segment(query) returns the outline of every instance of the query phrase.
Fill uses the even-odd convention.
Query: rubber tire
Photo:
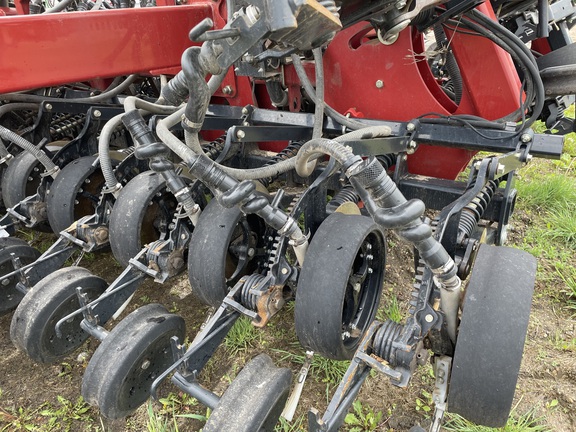
[[[291,383],[292,373],[288,368],[277,368],[268,355],[261,354],[248,362],[223,395],[217,407],[212,413],[203,429],[203,432],[216,432],[229,431],[240,432],[273,431],[288,398]]]
[[[97,156],[87,156],[75,160],[66,165],[59,173],[52,184],[46,198],[48,221],[53,231],[57,234],[66,229],[75,221],[83,217],[94,213],[102,190],[105,185],[105,181],[101,169],[92,165],[97,160]]]
[[[122,189],[115,203],[110,216],[109,231],[110,245],[114,256],[123,266],[127,266],[130,259],[139,253],[144,245],[160,239],[161,234],[153,225],[158,207],[157,200],[155,201],[156,194],[161,192],[167,206],[163,219],[168,225],[172,220],[177,204],[177,200],[169,191],[161,175],[152,171],[147,171],[136,176]],[[150,211],[149,205],[152,201],[155,208]]]
[[[453,359],[448,398],[448,411],[459,414],[475,423],[492,427],[501,427],[506,424],[511,408],[522,357],[529,317],[536,272],[536,259],[525,251],[506,247],[488,246],[483,244],[480,247],[465,294],[462,316]]]
[[[37,260],[41,254],[38,250],[30,246],[23,240],[11,236],[6,238],[0,238],[0,277],[9,273],[14,270],[14,268],[11,257],[12,252],[19,257],[22,265],[27,265]],[[15,288],[19,280],[19,276],[13,276],[0,282],[0,316],[7,314],[16,308],[25,295]]]
[[[51,363],[56,362],[80,347],[89,336],[79,325],[84,316],[81,314],[64,323],[61,329],[63,334],[61,339],[56,335],[55,326],[58,321],[65,316],[79,309],[80,305],[76,292],[76,287],[82,287],[88,296],[89,301],[96,299],[105,291],[108,285],[103,279],[80,267],[67,267],[55,271],[38,282],[25,296],[13,315],[10,330],[10,336],[14,344],[37,363]]]
[[[316,232],[307,251],[298,282],[295,301],[295,329],[300,341],[303,346],[331,359],[344,360],[352,358],[363,335],[373,320],[379,305],[384,277],[385,263],[385,249],[384,234],[371,218],[365,216],[334,213],[325,219]],[[351,310],[355,317],[349,322],[359,322],[354,335],[342,340],[347,294],[352,295],[348,282],[354,267],[359,264],[358,259],[365,240],[367,237],[372,245],[371,252],[374,264],[373,273],[366,273],[364,289],[362,288],[358,304],[365,304],[361,309]]]
[[[120,322],[106,337],[93,355],[84,374],[82,385],[82,395],[89,404],[98,407],[103,416],[110,419],[122,418],[132,413],[149,398],[152,382],[173,363],[170,338],[176,336],[183,342],[185,334],[185,323],[182,317],[169,313],[161,304],[148,304],[134,311]],[[142,367],[152,352],[161,356],[152,360],[150,365],[144,369]]]
[[[4,171],[2,179],[2,198],[6,208],[10,208],[14,207],[25,198],[36,193],[41,180],[39,176],[40,172],[45,170],[37,159],[30,153],[26,151],[21,151],[11,162]],[[30,177],[34,177],[32,181],[29,180]],[[36,167],[39,171],[34,171]],[[39,173],[36,175],[33,173]]]
[[[229,280],[231,270],[227,268],[228,246],[233,241],[232,237],[236,228],[242,219],[246,217],[238,207],[224,208],[216,199],[212,199],[208,204],[201,215],[191,237],[188,255],[188,274],[192,292],[204,303],[214,307],[220,306],[229,289],[243,276],[252,271],[253,267],[249,266],[232,280]],[[252,232],[264,230],[261,220],[255,216],[248,216],[247,221]]]

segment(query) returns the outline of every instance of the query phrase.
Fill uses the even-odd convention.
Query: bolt
[[[360,292],[361,286],[362,285],[358,282],[354,284],[354,291],[359,292]]]
[[[369,242],[366,246],[367,251],[368,250],[371,250],[372,248],[372,246]]]
[[[255,249],[253,248],[249,248],[247,252],[247,253],[249,257],[253,257],[255,254]]]
[[[533,155],[529,154],[528,154],[526,158],[526,161],[529,162],[533,159]]]
[[[371,274],[373,273],[373,269],[372,268],[368,268],[367,271],[370,275]]]
[[[366,257],[367,260],[373,260],[373,255],[369,254],[367,254]]]
[[[481,162],[479,161],[478,161],[474,163],[474,168],[477,170],[479,170],[481,166]]]
[[[417,147],[417,143],[416,142],[412,140],[408,145],[407,151],[405,151],[409,154],[411,154],[415,153]]]
[[[383,88],[384,84],[382,80],[377,80],[375,84],[378,89],[379,89]]]
[[[224,87],[222,91],[223,91],[223,93],[227,95],[231,95],[233,91],[232,87],[228,85]]]
[[[242,130],[238,130],[236,134],[236,135],[239,140],[243,140],[241,139],[245,138],[245,132]]]
[[[242,108],[242,113],[243,115],[247,115],[249,112],[248,108],[247,107],[243,107],[245,108]]]
[[[527,133],[525,133],[521,135],[521,140],[523,143],[527,143],[531,141],[532,139],[531,135]]]
[[[349,332],[345,331],[347,332],[343,332],[342,335],[342,340],[345,340],[351,336]]]
[[[149,360],[146,360],[142,363],[141,368],[142,369],[147,369],[150,365],[151,364]]]
[[[186,238],[186,234],[181,234],[180,238],[183,240],[187,239]]]
[[[45,109],[48,111],[51,111],[53,107],[52,106],[52,105],[48,103],[45,105]]]
[[[407,2],[406,0],[400,0],[395,3],[395,7],[400,10],[401,9],[402,9],[406,6]]]
[[[411,132],[415,130],[415,125],[412,123],[408,123],[406,127],[407,131]]]
[[[286,268],[282,268],[281,271],[282,274],[284,275],[288,274],[288,269]]]
[[[10,279],[8,278],[3,280],[2,280],[1,284],[4,286],[6,286],[10,284]]]
[[[506,166],[502,164],[498,164],[496,172],[497,175],[503,175],[505,172]]]
[[[93,112],[93,116],[96,118],[100,118],[102,114],[100,110],[96,110]]]
[[[425,321],[429,323],[431,323],[433,320],[433,316],[431,314],[427,314],[425,317]]]
[[[86,179],[85,182],[87,184],[88,184],[92,181],[90,179]]]

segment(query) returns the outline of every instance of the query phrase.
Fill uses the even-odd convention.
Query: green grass
[[[566,208],[571,203],[576,202],[576,179],[559,173],[552,174],[541,178],[542,174],[537,172],[531,176],[522,178],[517,184],[518,193],[519,199],[523,206],[537,210],[553,211]]]
[[[496,429],[484,426],[476,425],[455,414],[448,413],[446,416],[448,420],[443,426],[443,430],[459,432],[490,432],[494,431],[503,432],[554,432],[548,427],[543,425],[545,417],[537,417],[533,409],[522,415],[518,415],[513,411],[507,423],[504,427]]]
[[[249,319],[245,317],[242,317],[237,320],[224,340],[224,345],[231,356],[235,356],[240,352],[245,351],[249,348],[257,346],[262,341],[262,336],[261,331],[254,327]]]

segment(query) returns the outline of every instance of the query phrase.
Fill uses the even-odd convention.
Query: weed
[[[347,370],[350,363],[349,361],[340,361],[328,359],[319,355],[315,355],[312,360],[308,375],[310,377],[312,377],[317,381],[334,385],[339,383]],[[277,349],[273,349],[273,351],[278,352],[284,355],[281,360],[282,361],[288,360],[301,365],[305,362],[306,355],[299,355],[286,351]]]
[[[523,180],[517,183],[518,195],[520,200],[525,203],[528,207],[546,209],[550,211],[564,207],[568,204],[576,201],[576,179],[558,174],[554,174],[540,179],[532,176],[530,181]]]
[[[383,308],[383,312],[387,318],[395,322],[400,323],[403,319],[403,314],[400,309],[398,300],[396,294],[390,294],[387,298],[385,307]]]
[[[432,395],[428,392],[424,390],[422,390],[421,395],[422,393],[422,397],[418,397],[416,400],[416,411],[420,411],[424,413],[425,417],[429,417],[432,410],[432,406],[433,404],[432,399]]]
[[[546,236],[554,240],[558,240],[562,242],[567,246],[576,249],[576,218],[574,218],[573,210],[567,206],[552,210],[548,219]]]
[[[497,429],[501,432],[552,432],[552,430],[546,426],[542,425],[543,417],[536,417],[534,408],[523,415],[517,416],[514,409],[504,428]],[[450,420],[443,426],[446,431],[467,432],[489,432],[494,430],[494,429],[483,426],[476,425],[455,414],[449,414],[447,416]]]
[[[304,414],[299,417],[291,422],[289,422],[281,416],[279,422],[275,428],[275,432],[295,432],[306,431],[307,429],[305,421],[306,415]]]
[[[382,412],[375,412],[370,406],[366,407],[357,399],[353,404],[353,412],[346,415],[344,422],[348,425],[353,427],[348,431],[353,432],[368,432],[375,431],[378,427],[382,419]]]
[[[245,317],[241,317],[236,322],[224,340],[224,344],[230,355],[235,356],[240,352],[244,351],[250,347],[256,346],[261,340],[261,334],[259,330],[254,327],[249,319]]]

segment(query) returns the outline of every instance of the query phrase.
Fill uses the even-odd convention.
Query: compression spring
[[[462,210],[459,223],[459,239],[460,241],[471,236],[473,232],[497,190],[499,181],[489,180],[480,192],[474,197],[470,203],[465,206]]]
[[[343,187],[327,204],[327,212],[332,213],[340,206],[345,203],[350,202],[357,204],[360,200],[359,196],[352,185],[348,184]]]
[[[302,142],[292,142],[286,147],[271,158],[264,166],[269,166],[274,165],[280,162],[291,158],[296,156],[299,150],[304,143]],[[259,180],[266,186],[267,186],[275,180],[278,176]]]
[[[52,121],[50,127],[50,135],[53,140],[57,140],[66,137],[72,137],[78,134],[83,126],[85,119],[85,115],[83,114],[71,115],[73,114],[62,114]]]
[[[241,291],[241,304],[246,307],[252,310],[257,310],[257,303],[259,296],[250,290],[258,291],[258,285],[266,278],[260,274],[253,274],[245,278]]]
[[[392,343],[399,337],[403,330],[403,325],[390,320],[385,321],[381,327],[377,330],[373,340],[373,352],[380,357],[393,366],[396,364],[395,357],[395,351]]]
[[[216,159],[223,149],[225,144],[226,139],[226,135],[224,135],[211,142],[202,145],[202,148],[206,156],[214,161]]]

